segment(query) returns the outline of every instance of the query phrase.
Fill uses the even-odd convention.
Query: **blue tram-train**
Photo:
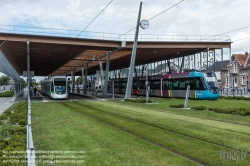
[[[218,99],[220,95],[220,91],[218,87],[218,83],[217,78],[214,72],[207,71],[209,72],[189,71],[191,72],[184,72],[180,73],[168,74],[153,76],[148,76],[148,81],[150,88],[149,96],[167,97],[180,98],[184,98],[186,94],[187,86],[190,85],[189,98],[198,99],[202,99],[213,100]],[[142,95],[146,95],[146,76],[142,77],[134,78],[133,77],[132,90],[131,94],[136,94],[137,87],[139,87]],[[115,93],[125,93],[126,89],[127,82],[127,78],[122,78],[118,79],[114,79],[114,87]]]

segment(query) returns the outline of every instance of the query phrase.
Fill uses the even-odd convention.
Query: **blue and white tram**
[[[195,99],[200,99],[215,100],[219,98],[220,92],[218,86],[218,82],[215,73],[209,71],[205,72],[193,71],[188,72],[176,73],[170,74],[166,74],[154,76],[149,76],[148,79],[150,90],[149,95],[152,96],[166,97],[179,98],[185,98],[187,86],[190,85],[189,97]],[[146,79],[145,77],[141,77],[137,78],[133,79],[131,94],[135,94],[138,85],[141,91],[141,95],[146,95],[146,87],[145,83]],[[126,77],[121,79],[114,79],[114,88],[115,93],[125,93],[127,81]]]
[[[54,76],[52,77],[51,77],[42,81],[41,84],[41,88],[42,92],[46,94],[49,98],[56,99],[67,99],[68,97],[67,80],[65,76]]]

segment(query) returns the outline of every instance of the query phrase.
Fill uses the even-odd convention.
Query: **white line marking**
[[[8,99],[4,104],[9,104],[9,103],[11,99],[11,97],[9,98]]]

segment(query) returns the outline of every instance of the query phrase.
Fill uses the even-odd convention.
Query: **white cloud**
[[[177,35],[215,35],[219,34],[250,25],[250,12],[249,8],[250,4],[250,0],[185,0],[178,5],[163,13],[150,21],[150,25],[148,29],[144,30],[140,30],[140,34],[154,34]],[[18,26],[23,25],[60,29],[83,30],[111,0],[91,0],[38,0],[34,1],[26,0],[19,1],[9,0],[2,0],[0,8],[0,19],[1,25],[14,25]],[[140,0],[127,1],[121,0],[114,0],[96,19],[86,30],[87,31],[114,33],[122,34],[135,27],[139,8]],[[181,0],[164,1],[166,0],[144,0],[142,8],[142,19],[149,19],[177,3]],[[249,51],[250,39],[232,43],[232,53],[240,51]],[[250,36],[250,27],[224,35],[229,35],[233,40]],[[135,32],[131,31],[130,34]]]

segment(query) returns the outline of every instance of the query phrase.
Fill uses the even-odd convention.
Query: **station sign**
[[[28,72],[27,71],[23,71],[23,77],[28,77]],[[30,77],[34,77],[34,71],[30,71]]]

